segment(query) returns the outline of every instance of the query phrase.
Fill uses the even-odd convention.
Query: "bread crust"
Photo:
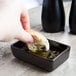
[[[36,31],[32,29],[29,29],[27,30],[26,31],[31,34],[34,40],[34,42],[40,45],[44,45],[46,49],[47,52],[49,49],[49,43],[46,37],[39,32]]]

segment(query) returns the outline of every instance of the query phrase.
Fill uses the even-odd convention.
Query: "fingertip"
[[[23,42],[27,43],[31,43],[34,42],[33,38],[30,34],[25,31],[21,32],[23,33],[20,33],[18,37],[16,38]]]

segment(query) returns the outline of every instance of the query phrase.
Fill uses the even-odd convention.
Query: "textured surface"
[[[69,27],[68,22],[69,12],[70,6],[70,2],[66,2],[64,3],[66,15],[66,23],[65,32],[53,33],[46,33],[43,31],[42,30],[40,17],[41,13],[41,7],[35,8],[36,9],[31,9],[29,12],[31,23],[31,27],[39,31],[44,34],[47,38],[57,41],[59,41],[59,42],[67,44],[71,46],[71,50],[69,59],[63,64],[62,65],[52,72],[48,73],[42,71],[37,68],[34,67],[30,65],[25,63],[18,60],[13,56],[11,52],[10,46],[14,41],[15,43],[15,40],[10,42],[5,43],[1,43],[0,41],[0,76],[76,76],[75,73],[76,75],[76,35],[73,35],[69,34]]]

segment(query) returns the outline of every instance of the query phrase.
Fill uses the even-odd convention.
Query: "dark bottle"
[[[64,31],[65,21],[65,16],[64,11],[63,4],[62,0],[43,0],[42,14],[42,24],[44,31],[52,33],[63,31]]]
[[[69,21],[70,33],[75,34],[76,34],[76,0],[72,0],[72,3],[70,12]]]

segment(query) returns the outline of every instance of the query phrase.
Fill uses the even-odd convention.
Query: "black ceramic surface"
[[[12,45],[11,46],[13,55],[17,58],[23,61],[34,65],[40,68],[49,72],[54,70],[55,69],[60,65],[66,60],[68,59],[69,55],[70,47],[66,45],[59,43],[55,41],[49,40],[50,46],[50,50],[55,50],[60,52],[60,54],[53,59],[47,59],[40,56],[32,53],[28,51],[26,47],[25,48],[25,43],[24,43],[20,41],[17,42]]]
[[[76,0],[72,0],[71,10],[70,10],[69,23],[70,29],[70,33],[75,34],[76,34]]]
[[[65,15],[64,11],[63,2],[62,1],[64,0],[43,0],[42,14],[42,18],[41,16],[42,20],[42,24],[44,31],[52,33],[63,31],[64,31],[65,21]]]

